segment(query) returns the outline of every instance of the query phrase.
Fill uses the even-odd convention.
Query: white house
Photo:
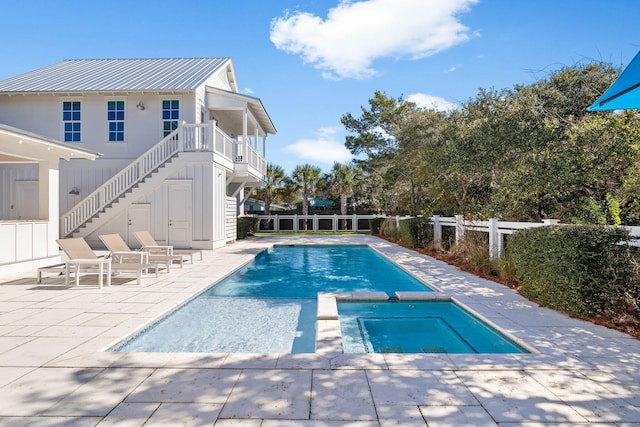
[[[138,246],[132,231],[148,229],[159,242],[180,247],[211,249],[235,240],[236,216],[242,209],[246,189],[263,185],[266,171],[266,138],[276,130],[260,99],[239,93],[235,72],[230,58],[183,58],[179,59],[143,59],[67,60],[11,78],[0,81],[0,123],[62,141],[80,149],[104,154],[96,160],[77,160],[60,163],[60,237],[83,236],[94,246],[100,247],[99,234],[118,233],[132,246]],[[17,172],[0,166],[1,178],[13,186],[19,179],[38,180],[37,167]]]
[[[99,154],[46,138],[23,130],[0,124],[0,271],[4,271],[16,266],[53,264],[61,261],[56,240],[59,234],[59,208],[58,203],[60,159],[80,159],[95,160]]]

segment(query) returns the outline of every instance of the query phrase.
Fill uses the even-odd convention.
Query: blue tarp
[[[588,109],[590,111],[615,110],[624,109],[640,109],[640,51],[624,70],[618,78]]]

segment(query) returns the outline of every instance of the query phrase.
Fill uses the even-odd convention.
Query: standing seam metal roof
[[[198,87],[215,72],[228,64],[231,58],[178,58],[132,59],[100,59],[66,60],[20,75],[0,81],[0,92],[75,92],[98,91],[141,91],[164,90],[192,90]]]

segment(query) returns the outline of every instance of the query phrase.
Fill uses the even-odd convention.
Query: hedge
[[[514,264],[516,277],[521,285],[523,294],[545,306],[579,316],[591,315],[601,313],[611,308],[631,291],[634,274],[634,268],[628,245],[629,235],[625,229],[602,226],[556,225],[521,230],[509,237],[506,258]]]
[[[258,228],[259,219],[251,217],[237,217],[237,239],[244,239],[247,235],[251,233],[251,234],[255,232]]]
[[[398,233],[398,238],[408,246],[414,248],[423,248],[430,244],[433,240],[433,226],[429,218],[423,217],[416,217],[414,218],[404,219],[399,222]]]
[[[386,219],[384,218],[373,218],[368,220],[369,222],[370,233],[374,235],[380,234],[380,229],[383,223]]]

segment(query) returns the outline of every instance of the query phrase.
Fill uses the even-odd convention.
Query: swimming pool
[[[432,291],[429,287],[401,269],[368,246],[346,245],[296,245],[286,246],[276,245],[271,249],[260,253],[252,263],[210,289],[206,294],[218,296],[274,298],[316,298],[317,292],[357,292],[382,291],[393,297],[396,291]]]
[[[248,352],[271,353],[315,353],[317,292],[385,292],[391,296],[397,291],[432,291],[428,287],[367,246],[337,246],[313,245],[276,246],[257,255],[254,261],[215,285],[191,301],[117,347],[112,351],[165,352]]]
[[[454,302],[446,301],[341,301],[337,304],[343,343],[344,353],[528,353],[529,351],[475,316]]]

